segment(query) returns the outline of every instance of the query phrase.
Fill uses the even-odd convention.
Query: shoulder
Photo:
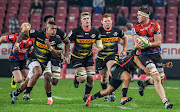
[[[154,20],[150,20],[151,22],[151,24],[155,25],[159,25],[159,23],[158,22]]]
[[[98,32],[100,31],[96,28],[95,27],[91,27],[92,32],[93,31]]]

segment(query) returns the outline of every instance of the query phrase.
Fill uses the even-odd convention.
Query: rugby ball
[[[147,38],[142,36],[138,36],[137,39],[137,43],[141,42],[145,45],[143,46],[144,48],[148,47],[149,43],[149,42]]]

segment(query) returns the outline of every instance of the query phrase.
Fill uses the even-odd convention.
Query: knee
[[[77,77],[78,82],[83,83],[86,81],[86,77]]]
[[[52,75],[48,72],[47,72],[45,74],[44,72],[44,77],[47,81],[48,80],[50,79],[50,75]]]
[[[160,82],[160,77],[158,73],[154,74],[153,73],[153,78],[154,82]]]
[[[55,87],[58,83],[59,79],[53,79],[52,82],[52,83]]]

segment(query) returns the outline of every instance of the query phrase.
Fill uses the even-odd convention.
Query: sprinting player
[[[30,99],[30,97],[29,95],[33,87],[36,83],[38,78],[42,75],[42,73],[47,65],[48,61],[49,61],[51,56],[53,55],[60,58],[62,52],[61,43],[62,45],[60,37],[56,35],[57,27],[57,25],[53,22],[49,22],[46,26],[46,31],[42,31],[30,30],[22,32],[19,36],[16,42],[14,52],[18,51],[19,49],[19,42],[24,38],[22,37],[27,36],[30,38],[35,38],[34,48],[33,49],[32,54],[29,60],[30,61],[29,66],[30,71],[29,72],[27,80],[23,83],[25,85],[21,85],[17,90],[12,92],[12,101],[11,101],[14,105],[16,102],[16,98],[25,88],[27,82],[27,84],[26,91],[22,99],[26,101]]]
[[[169,101],[167,100],[163,86],[161,85],[161,81],[160,76],[163,76],[164,74],[162,59],[160,53],[161,47],[160,49],[161,43],[161,37],[160,26],[158,22],[149,19],[149,15],[150,13],[148,8],[144,6],[140,7],[137,14],[138,14],[137,19],[138,17],[138,23],[134,24],[133,29],[132,27],[134,43],[136,44],[137,37],[139,36],[143,36],[149,39],[149,45],[147,48],[141,47],[143,48],[139,49],[140,54],[139,58],[144,66],[152,68],[150,72],[151,77],[152,76],[156,92],[157,92],[165,106],[166,109],[173,108],[173,104],[169,103]],[[143,94],[143,86],[139,92],[141,94]],[[140,85],[139,82],[138,84]]]
[[[83,25],[79,27],[74,29],[70,32],[68,36],[70,40],[70,41],[74,41],[74,46],[71,55],[71,62],[73,66],[75,69],[75,73],[74,84],[75,88],[78,88],[79,84],[79,82],[82,83],[86,81],[87,79],[87,82],[85,86],[83,101],[85,102],[87,98],[86,99],[85,95],[90,94],[91,91],[94,83],[94,78],[95,70],[92,51],[92,46],[95,41],[97,42],[98,49],[103,49],[102,41],[100,39],[99,32],[96,28],[92,27],[91,26],[91,17],[89,13],[87,12],[82,12],[81,15],[80,19],[82,24]]]
[[[111,66],[115,63],[115,60],[118,60],[119,56],[118,46],[118,42],[120,38],[123,40],[124,40],[122,46],[123,44],[123,50],[122,50],[120,55],[123,57],[126,56],[126,50],[128,42],[127,38],[123,31],[119,28],[115,27],[117,26],[112,26],[112,18],[108,13],[104,14],[101,21],[102,25],[99,29],[98,27],[98,29],[100,33],[102,42],[105,47],[103,50],[99,51],[97,58],[97,64],[99,72],[101,75],[101,85],[102,89],[106,89],[108,85],[107,81],[110,79],[110,70]],[[113,91],[110,95],[110,101],[115,101],[115,95]],[[104,101],[108,101],[109,100],[109,96],[105,96],[104,99]]]
[[[19,47],[20,45],[20,50],[18,52],[14,53],[11,51],[9,58],[10,66],[11,71],[13,75],[12,74],[12,79],[11,86],[14,90],[15,89],[17,85],[16,83],[20,83],[22,80],[24,76],[24,78],[25,80],[28,74],[29,70],[26,64],[26,57],[27,59],[26,53],[31,46],[33,45],[34,41],[34,39],[26,38],[24,38],[22,42],[21,40]],[[15,43],[20,33],[16,33],[16,34],[9,35],[0,37],[0,44],[5,41],[8,42],[9,42],[13,43],[12,48],[13,49]],[[29,30],[30,30],[31,26],[29,23],[22,23],[21,28],[21,32],[23,32]]]
[[[51,84],[53,85],[57,85],[60,77],[61,68],[60,68],[62,61],[62,59],[60,58],[54,57],[56,56],[51,56],[50,60],[47,65],[43,73],[44,75],[44,85],[46,92],[46,93],[48,100],[47,104],[51,105],[52,103],[53,105],[53,102],[51,90]],[[69,38],[66,37],[66,33],[61,29],[57,28],[57,30],[56,35],[60,36],[60,37],[64,44],[65,42],[65,50],[63,58],[64,58],[64,62],[70,63],[69,53],[70,43]],[[48,15],[44,17],[44,22],[46,26],[49,22],[54,22],[55,20],[53,16],[52,15]],[[45,28],[44,30],[46,30]]]

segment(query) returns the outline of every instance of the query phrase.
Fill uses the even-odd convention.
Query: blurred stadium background
[[[134,24],[137,20],[137,14],[138,6],[143,5],[148,5],[150,10],[154,15],[155,19],[159,23],[161,27],[162,39],[163,44],[162,45],[162,55],[164,62],[171,61],[174,63],[174,67],[171,69],[166,69],[165,72],[168,79],[180,79],[179,70],[178,70],[180,62],[180,16],[179,14],[180,10],[179,5],[180,7],[180,0],[105,0],[105,6],[101,8],[103,13],[96,13],[95,8],[93,5],[93,0],[39,0],[42,7],[42,12],[38,14],[31,14],[31,3],[33,3],[33,0],[0,0],[0,36],[12,34],[9,31],[9,19],[13,17],[17,12],[18,16],[18,21],[20,26],[24,22],[29,22],[32,26],[33,29],[40,30],[44,29],[43,17],[48,14],[54,15],[57,26],[62,29],[66,31],[67,35],[73,28],[75,28],[80,25],[79,17],[81,12],[89,12],[92,16],[92,26],[97,27],[101,27],[101,20],[102,14],[107,13],[111,14],[113,21],[113,25],[120,27],[124,32],[128,29],[124,26],[118,26],[117,21],[121,14],[121,10],[125,12],[125,16]],[[11,44],[5,43],[0,46],[0,77],[10,77],[11,75],[9,68],[8,61],[9,54],[11,49]],[[71,76],[66,76],[64,75],[73,73],[73,69],[70,63],[67,70],[63,68],[63,78],[71,78]],[[67,64],[62,67],[66,68]]]

